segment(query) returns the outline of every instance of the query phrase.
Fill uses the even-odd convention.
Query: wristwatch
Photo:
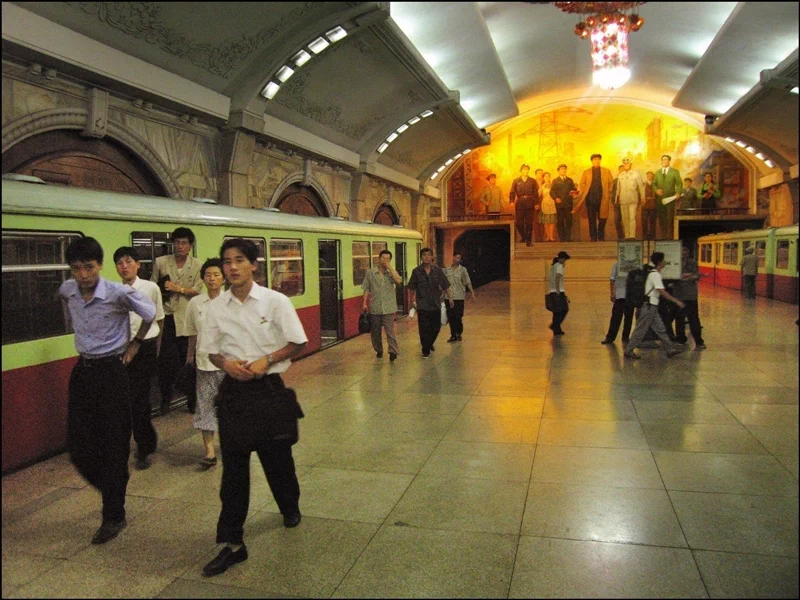
[[[268,363],[268,367],[272,366],[274,364],[272,356],[272,354],[267,354],[266,357]]]

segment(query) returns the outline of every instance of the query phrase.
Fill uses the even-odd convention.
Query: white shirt
[[[550,286],[549,293],[557,292],[564,292],[564,266],[561,262],[557,262],[551,266],[550,273]],[[556,280],[557,274],[561,274],[560,289],[556,289]]]
[[[244,304],[233,295],[232,290],[226,291],[210,302],[206,317],[206,327],[205,334],[197,350],[206,354],[219,354],[228,359],[253,361],[261,358],[284,347],[289,343],[302,344],[308,341],[300,320],[289,298],[281,293],[259,286],[254,281]],[[269,374],[285,372],[291,366],[291,361],[287,359],[271,366],[268,370]]]
[[[187,336],[197,336],[195,348],[199,348],[201,342],[207,334],[207,324],[206,319],[211,299],[205,291],[201,294],[190,299],[186,312],[185,331]],[[219,371],[219,369],[211,362],[207,353],[202,353],[196,350],[196,365],[199,370],[206,371]]]
[[[645,293],[649,298],[649,303],[655,306],[659,305],[660,293],[657,291],[665,289],[662,278],[659,272],[653,269],[648,275],[645,286]]]
[[[156,309],[156,316],[144,339],[146,340],[158,337],[160,332],[160,328],[157,321],[164,319],[165,315],[163,307],[162,296],[161,292],[157,285],[150,281],[141,279],[137,276],[131,287],[141,292],[154,302]],[[135,336],[142,322],[142,318],[136,313],[132,311],[129,314],[131,329],[131,339]]]

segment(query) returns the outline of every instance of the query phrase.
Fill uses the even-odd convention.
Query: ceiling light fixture
[[[301,50],[291,58],[292,62],[298,67],[300,67],[310,60],[312,58],[310,54],[304,50]]]
[[[450,165],[455,161],[461,157],[472,151],[468,148],[449,159],[436,170],[430,177],[430,179],[434,179],[443,171]]]
[[[792,93],[796,94],[800,93],[800,87],[796,86],[795,86],[789,91]]]
[[[327,40],[322,37],[319,37],[309,43],[308,47],[316,54],[318,54],[325,50],[330,44]]]
[[[566,13],[586,15],[585,19],[576,24],[574,30],[575,34],[584,39],[590,38],[593,75],[593,84],[607,90],[619,89],[630,79],[631,72],[628,66],[628,34],[637,31],[644,25],[644,19],[635,13],[625,14],[646,2],[555,2],[555,6]]]
[[[270,80],[262,92],[262,95],[266,98],[270,100],[274,98],[280,88],[280,85]]]
[[[333,29],[325,33],[325,35],[330,41],[334,43],[347,36],[347,32],[340,26],[338,26]]]
[[[285,82],[294,74],[294,70],[288,66],[284,65],[277,71],[276,76],[281,82]]]
[[[433,114],[433,111],[428,109],[413,117],[408,121],[400,125],[396,130],[396,131],[390,134],[379,147],[378,152],[381,153],[385,150],[384,144],[387,145],[394,141],[398,136],[404,132],[411,126],[419,122],[423,119]],[[383,150],[379,149],[383,147]]]

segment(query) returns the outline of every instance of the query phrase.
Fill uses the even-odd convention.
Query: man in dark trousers
[[[126,525],[125,498],[129,476],[128,465],[131,431],[131,400],[127,367],[135,357],[156,315],[156,307],[150,299],[133,287],[108,281],[99,276],[103,263],[103,249],[95,238],[85,237],[73,241],[66,250],[66,258],[72,277],[61,285],[58,292],[75,333],[75,346],[80,356],[72,371],[69,384],[67,444],[71,460],[81,475],[103,495],[102,525],[91,540],[92,544],[103,544],[116,537]],[[135,312],[143,320],[135,336],[131,338],[129,311]]]
[[[509,204],[515,204],[515,222],[517,230],[528,247],[532,245],[533,228],[534,206],[539,201],[538,192],[538,185],[535,179],[529,177],[530,168],[527,164],[523,164],[520,169],[520,176],[513,181],[509,194]]]
[[[618,268],[618,260],[612,266],[610,277],[610,298],[613,305],[611,318],[607,334],[601,344],[605,345],[614,343],[618,333],[620,325],[624,321],[622,335],[622,343],[626,344],[629,340],[633,322],[634,311],[634,307],[626,303],[626,289],[627,277],[619,277]]]
[[[421,256],[422,264],[413,270],[407,288],[411,293],[410,299],[413,307],[417,310],[418,326],[423,358],[428,358],[431,351],[435,351],[434,345],[441,327],[441,310],[440,305],[442,294],[446,292],[451,310],[455,305],[450,284],[442,269],[432,263],[433,257],[433,251],[428,247],[421,249]]]
[[[567,242],[571,241],[572,228],[572,217],[573,199],[577,194],[577,189],[573,180],[566,175],[567,171],[567,164],[562,164],[558,166],[558,176],[552,182],[550,193],[556,204],[557,216],[557,224],[559,240],[563,242]]]
[[[602,155],[597,153],[591,155],[592,167],[584,171],[579,185],[580,193],[580,199],[573,209],[573,214],[578,212],[585,204],[588,216],[589,233],[591,241],[604,241],[605,227],[609,212],[610,198],[614,180],[610,170],[601,166]]]
[[[705,350],[706,346],[702,336],[702,327],[699,316],[698,299],[698,287],[697,283],[701,276],[699,272],[697,261],[691,258],[688,247],[684,245],[681,249],[682,258],[681,279],[675,285],[675,297],[683,301],[686,306],[677,313],[675,320],[675,333],[677,342],[683,344],[687,343],[685,324],[688,319],[690,331],[695,343],[695,350]]]
[[[446,342],[451,343],[458,341],[462,341],[463,327],[463,319],[466,296],[466,290],[470,292],[472,300],[476,300],[476,295],[467,270],[461,263],[462,257],[462,252],[454,252],[452,265],[445,270],[445,274],[451,285],[454,307],[447,310],[448,318],[448,323],[450,327],[451,336]]]

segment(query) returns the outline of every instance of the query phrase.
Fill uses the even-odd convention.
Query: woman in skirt
[[[205,455],[200,464],[207,469],[217,464],[214,439],[218,426],[214,402],[225,373],[212,364],[207,354],[196,353],[200,340],[204,334],[205,326],[205,317],[208,311],[208,304],[221,293],[224,282],[221,259],[215,258],[206,260],[201,269],[201,276],[205,284],[206,292],[192,298],[189,303],[186,315],[186,327],[189,343],[186,363],[196,365],[197,375],[196,379],[197,405],[193,420],[194,428],[201,430],[205,451]]]
[[[538,213],[538,219],[540,223],[544,225],[545,235],[545,241],[552,242],[556,241],[555,236],[557,217],[556,205],[554,199],[550,196],[551,184],[551,176],[549,172],[543,173],[543,183],[539,189],[541,204],[541,209]]]

